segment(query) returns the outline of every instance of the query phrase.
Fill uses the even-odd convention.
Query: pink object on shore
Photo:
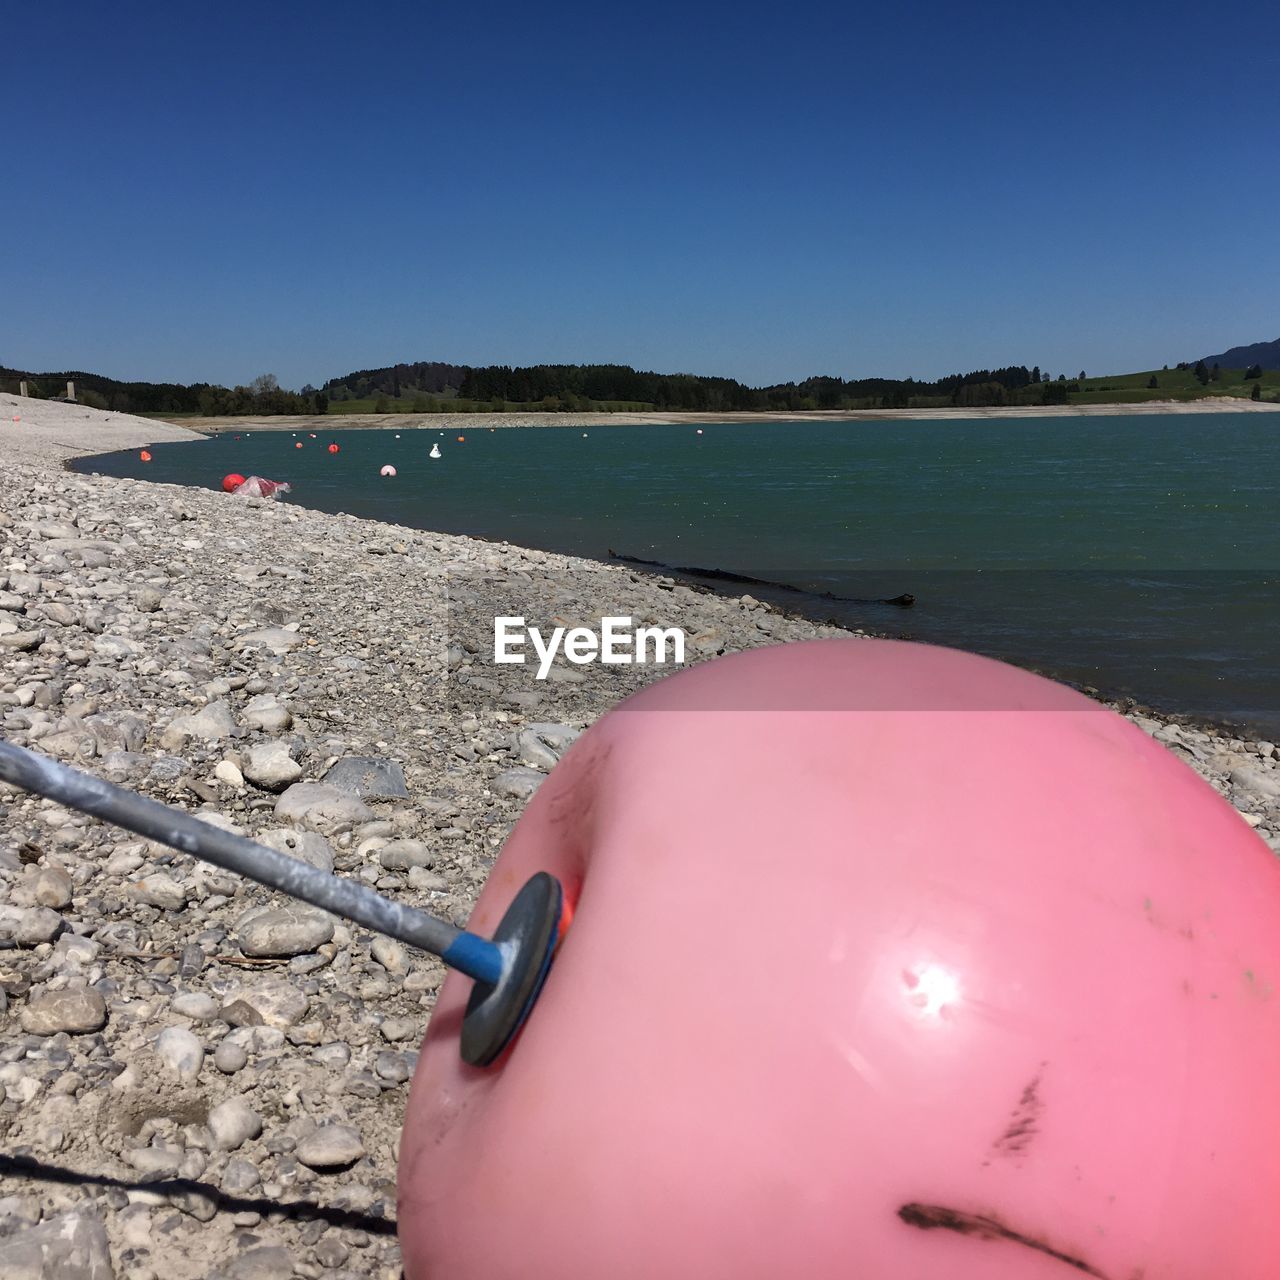
[[[235,495],[242,496],[274,499],[291,491],[291,485],[287,482],[279,482],[251,475],[231,491]]]
[[[401,1141],[398,1222],[407,1278],[465,1280],[777,1280],[1064,1280],[1073,1275],[1120,1280],[1273,1280],[1280,1272],[1280,869],[1269,849],[1207,784],[1130,722],[1067,688],[972,654],[896,641],[827,641],[758,650],[713,661],[658,682],[607,715],[578,740],[530,802],[489,877],[469,926],[487,937],[521,884],[538,869],[559,876],[577,912],[529,1022],[503,1062],[485,1071],[461,1063],[457,1034],[471,982],[451,972],[431,1015]]]

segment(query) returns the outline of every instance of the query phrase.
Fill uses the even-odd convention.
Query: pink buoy
[[[388,464],[383,466],[380,470],[380,475],[383,477],[395,477],[397,473],[396,468],[393,466]]]
[[[400,1151],[398,1229],[408,1280],[776,1279],[861,1280],[1273,1279],[1280,1270],[1280,869],[1269,849],[1207,783],[1129,721],[1061,685],[973,654],[897,641],[829,640],[757,650],[704,663],[652,685],[602,718],[577,741],[532,798],[491,873],[468,926],[487,938],[526,878],[543,869],[559,878],[576,913],[530,1018],[507,1054],[487,1070],[463,1064],[458,1031],[472,983],[450,972],[437,999],[415,1076]]]

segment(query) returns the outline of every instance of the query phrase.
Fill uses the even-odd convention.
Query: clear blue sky
[[[82,368],[124,378],[238,383],[270,370],[289,387],[399,360],[434,359],[470,364],[615,361],[658,370],[724,374],[755,384],[819,374],[928,377],[1008,362],[1101,373],[1154,366],[1280,335],[1280,68],[1273,3],[906,3],[365,3],[40,3],[14,11],[0,92],[6,139],[0,220],[0,364],[37,369]]]

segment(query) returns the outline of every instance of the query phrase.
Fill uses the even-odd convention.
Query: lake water
[[[1231,721],[1280,735],[1280,656],[1274,639],[1280,615],[1280,415],[1199,415],[1096,418],[728,424],[594,428],[480,429],[391,431],[259,432],[153,447],[150,465],[133,452],[83,460],[78,469],[217,488],[230,470],[292,482],[291,502],[428,529],[469,534],[602,559],[614,552],[673,565],[727,570],[838,597],[868,600],[914,593],[912,609],[731,586],[843,624],[964,647],[1015,661],[1167,710]],[[387,462],[399,470],[394,480],[377,474]]]

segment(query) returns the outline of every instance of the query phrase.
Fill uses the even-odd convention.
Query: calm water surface
[[[1280,415],[1202,415],[1107,418],[824,422],[677,426],[511,429],[438,430],[290,432],[254,432],[193,443],[152,446],[153,463],[143,465],[135,452],[84,460],[79,469],[216,488],[229,470],[293,482],[292,502],[433,530],[463,533],[600,558],[612,551],[674,565],[725,569],[840,597],[917,596],[914,609],[776,596],[817,616],[1010,658],[1166,709],[1242,722],[1280,735],[1280,658],[1273,639],[1280,616]],[[377,475],[386,462],[399,470],[395,480]]]

